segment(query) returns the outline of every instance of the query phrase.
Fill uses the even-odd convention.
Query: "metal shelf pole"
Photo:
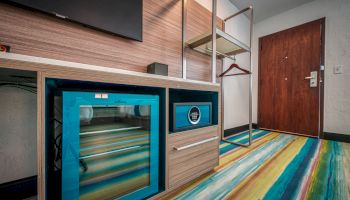
[[[212,58],[211,62],[212,66],[212,83],[216,83],[216,63],[217,65],[216,58],[216,23],[217,5],[217,0],[212,0]]]
[[[187,0],[182,0],[182,77],[183,79],[187,79],[187,64],[185,52],[186,44],[186,32],[187,14]]]

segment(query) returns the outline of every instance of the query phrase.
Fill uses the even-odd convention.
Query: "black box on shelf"
[[[168,65],[159,63],[154,62],[156,63],[153,63],[147,66],[147,73],[161,75],[168,76]]]
[[[0,52],[10,52],[10,46],[0,44]]]

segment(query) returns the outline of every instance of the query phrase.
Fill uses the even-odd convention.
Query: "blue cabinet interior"
[[[54,79],[46,79],[46,134],[47,186],[47,198],[52,199],[78,199],[79,195],[79,190],[88,192],[98,188],[107,188],[112,182],[104,182],[98,181],[97,188],[89,187],[83,188],[79,182],[79,178],[83,179],[81,171],[84,171],[84,164],[76,159],[80,157],[89,158],[88,155],[82,155],[83,152],[77,153],[81,147],[79,143],[83,138],[79,137],[79,132],[81,132],[79,125],[79,105],[83,106],[87,104],[91,106],[104,107],[120,105],[134,105],[138,106],[147,105],[151,105],[152,113],[156,112],[159,118],[151,118],[151,129],[157,129],[149,131],[152,133],[150,137],[151,145],[150,165],[151,175],[150,183],[148,187],[143,187],[119,196],[122,199],[141,199],[165,190],[165,106],[165,89],[161,88],[108,84]],[[54,103],[58,97],[62,98],[63,116],[63,121],[55,118],[55,107]],[[109,98],[104,100],[93,98],[96,92],[109,94]],[[55,130],[60,122],[63,123],[63,134],[60,136],[55,135]],[[139,171],[139,174],[134,174],[135,178],[143,176],[148,169],[146,166],[145,171]],[[113,180],[123,182],[123,177]],[[90,197],[97,193],[92,192]],[[90,162],[87,158],[84,162]],[[72,122],[67,124],[67,120]],[[89,197],[88,194],[83,197]],[[160,99],[155,101],[158,97]]]
[[[177,89],[170,89],[169,92],[169,123],[170,133],[172,133],[196,128],[218,124],[218,92],[204,91],[189,90]],[[204,117],[195,125],[191,125],[187,117],[187,113],[192,106],[198,107],[202,112],[201,117]]]

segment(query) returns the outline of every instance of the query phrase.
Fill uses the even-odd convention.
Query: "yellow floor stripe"
[[[219,166],[227,165],[229,163],[241,157],[243,156],[241,155],[245,155],[262,144],[272,140],[277,137],[280,136],[280,133],[273,132],[265,136],[258,140],[254,141],[252,145],[246,148],[237,148],[237,150],[235,151],[233,151],[228,154],[227,154],[220,158]]]
[[[249,135],[248,134],[240,138],[235,139],[234,142],[240,142],[242,140],[247,139]],[[221,148],[232,144],[228,143],[223,143],[225,144],[221,144],[220,147]],[[252,136],[253,135],[255,135],[260,133],[264,131],[265,130],[261,130],[256,132],[253,132]],[[229,138],[230,137],[226,138],[229,139]]]
[[[271,187],[277,180],[284,171],[288,165],[302,148],[308,139],[304,137],[298,137],[277,154],[273,157],[268,160],[254,173],[245,179],[236,187],[232,191],[227,197],[227,199],[262,199]]]

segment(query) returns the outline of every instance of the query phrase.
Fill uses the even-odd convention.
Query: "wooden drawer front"
[[[219,138],[218,134],[219,132],[217,126],[212,126],[179,133],[169,136],[169,150],[168,154],[169,158],[169,186],[170,188],[179,186],[209,171],[218,165],[219,153]]]

